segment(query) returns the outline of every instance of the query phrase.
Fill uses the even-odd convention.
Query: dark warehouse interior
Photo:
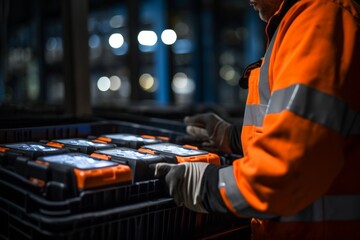
[[[2,5],[1,44],[0,97],[3,127],[19,127],[23,124],[30,124],[22,115],[44,122],[42,115],[46,114],[47,118],[120,117],[123,113],[180,119],[185,115],[198,111],[216,110],[232,117],[241,116],[246,95],[246,90],[239,90],[238,81],[246,65],[260,58],[265,46],[264,25],[246,3],[241,1],[174,1],[150,0],[108,1],[84,0],[80,1],[2,0]],[[156,38],[154,43],[139,43],[139,32],[147,34]],[[167,44],[161,40],[161,34],[165,30],[176,35]]]
[[[354,231],[360,224],[359,150],[360,118],[358,67],[360,56],[360,0],[58,0],[0,0],[0,240],[96,240],[239,239],[243,240],[272,239],[359,239],[360,233]]]
[[[30,0],[1,0],[1,31],[0,100],[1,144],[14,143],[42,142],[62,138],[93,138],[102,134],[122,132],[133,134],[160,135],[168,137],[172,140],[186,131],[182,121],[185,116],[197,113],[212,111],[234,122],[241,123],[247,91],[239,88],[238,81],[246,65],[260,57],[265,47],[264,25],[245,2],[230,0],[177,1],[151,0]],[[53,186],[41,193],[30,184],[23,181],[1,167],[1,218],[5,220],[5,225],[0,232],[0,239],[176,239],[249,237],[249,221],[228,216],[196,214],[182,207],[176,207],[166,196],[161,182],[153,180],[115,188],[102,190],[78,192]],[[73,207],[65,201],[66,197],[78,205]],[[91,208],[86,201],[93,201]],[[111,197],[114,193],[123,197]],[[99,204],[109,206],[100,209]],[[2,192],[10,192],[5,197]],[[128,195],[129,191],[137,194]]]

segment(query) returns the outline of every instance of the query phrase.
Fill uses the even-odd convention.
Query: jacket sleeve
[[[221,171],[223,176],[224,172],[228,174],[232,174],[232,166],[225,167],[223,166],[209,165],[206,169],[203,176],[200,189],[200,193],[201,201],[203,206],[209,213],[213,212],[222,213],[232,212],[234,214],[239,217],[246,218],[256,217],[263,219],[268,219],[277,217],[277,216],[270,214],[258,211],[248,205],[244,198],[240,194],[237,199],[238,202],[243,202],[243,207],[240,215],[230,209],[229,210],[227,203],[224,201],[218,188],[219,176]]]
[[[231,151],[234,154],[243,155],[243,153],[241,141],[241,133],[242,131],[241,126],[233,125],[232,124],[229,136],[229,143]]]

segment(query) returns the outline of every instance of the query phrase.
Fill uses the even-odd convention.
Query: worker
[[[165,177],[169,192],[177,203],[197,212],[210,213],[215,212],[236,214],[236,216],[251,218],[252,239],[360,239],[360,64],[360,6],[352,0],[250,0],[250,5],[258,12],[261,19],[267,22],[266,31],[268,39],[266,51],[263,58],[246,69],[240,82],[241,87],[248,87],[248,94],[241,132],[234,133],[234,126],[211,112],[184,118],[190,136],[204,140],[204,146],[215,146],[224,152],[233,152],[239,143],[242,147],[243,156],[238,158],[230,166],[217,166],[205,163],[156,164],[156,176]],[[234,136],[240,136],[241,140],[234,141]]]

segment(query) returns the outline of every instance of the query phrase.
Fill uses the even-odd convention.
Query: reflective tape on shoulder
[[[356,134],[360,134],[360,112],[356,111],[348,106],[346,102],[337,97],[328,94],[311,87],[300,84],[295,84],[283,89],[275,91],[270,98],[269,107],[267,110],[266,114],[277,113],[286,110],[288,110],[302,117],[325,126],[345,136]]]
[[[245,106],[245,111],[243,123],[244,126],[248,126],[252,125],[261,127],[263,124],[264,117],[268,106],[267,105],[259,104],[249,104]]]
[[[325,196],[319,199],[306,208],[300,212],[292,216],[279,218],[279,222],[310,222],[333,221],[345,221],[360,220],[360,195],[333,195],[331,196]]]

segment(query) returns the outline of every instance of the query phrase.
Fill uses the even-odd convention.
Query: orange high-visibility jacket
[[[285,0],[280,9],[268,22],[267,31],[270,41],[260,68],[252,69],[249,77],[248,86],[249,91],[245,113],[242,134],[244,157],[235,161],[232,166],[221,169],[219,173],[219,189],[223,200],[228,209],[237,215],[256,217],[252,220],[253,238],[261,239],[360,239],[360,23],[359,6],[350,0],[305,0],[293,1]]]

